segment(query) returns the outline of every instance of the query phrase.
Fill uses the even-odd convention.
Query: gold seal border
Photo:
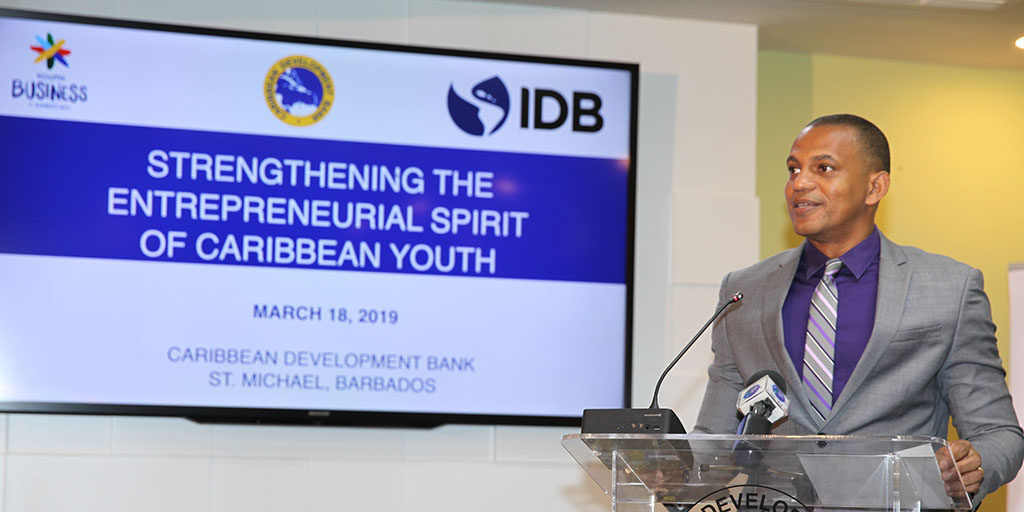
[[[270,111],[280,120],[290,125],[297,126],[309,126],[319,121],[325,117],[333,105],[334,95],[334,86],[332,78],[325,67],[313,58],[300,55],[292,55],[278,60],[269,70],[264,81],[264,98]],[[298,117],[291,114],[279,104],[276,98],[276,87],[278,79],[286,70],[297,67],[303,68],[315,74],[320,80],[323,91],[323,97],[317,110],[307,116]]]

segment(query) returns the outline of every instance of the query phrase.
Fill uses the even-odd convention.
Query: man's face
[[[869,170],[869,164],[856,137],[856,130],[850,126],[824,125],[805,129],[794,141],[787,162],[789,177],[785,190],[789,214],[796,233],[820,244],[837,244],[851,247],[869,234],[874,224],[874,207],[880,198],[872,194],[872,179],[879,171]]]

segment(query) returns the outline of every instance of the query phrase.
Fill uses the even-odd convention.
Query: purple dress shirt
[[[873,328],[878,285],[880,242],[879,232],[876,227],[872,234],[841,256],[843,265],[835,277],[839,295],[833,377],[833,403],[837,400],[850,377],[866,346]],[[807,325],[812,294],[822,278],[828,258],[808,241],[804,247],[798,267],[782,309],[782,315],[785,344],[798,375],[802,375]]]

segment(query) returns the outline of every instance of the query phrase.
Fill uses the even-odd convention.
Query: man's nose
[[[815,183],[811,175],[802,171],[800,171],[793,174],[791,178],[792,188],[800,191],[813,189]]]

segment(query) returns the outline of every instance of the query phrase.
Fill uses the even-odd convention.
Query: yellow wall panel
[[[844,112],[858,114],[877,124],[889,138],[892,156],[892,186],[879,211],[878,225],[892,241],[952,257],[983,270],[1004,362],[1008,354],[1008,304],[1007,271],[1009,263],[1024,261],[1024,72],[835,56],[761,52],[759,75],[758,192],[762,200],[762,256],[793,246],[798,239],[787,231],[788,220],[781,197],[785,180],[783,160],[800,126],[792,127],[792,117],[811,106],[802,123],[821,115]],[[983,511],[1005,510],[1005,492],[987,498]],[[794,83],[807,71],[810,76],[807,84]],[[777,103],[764,105],[771,97]]]

